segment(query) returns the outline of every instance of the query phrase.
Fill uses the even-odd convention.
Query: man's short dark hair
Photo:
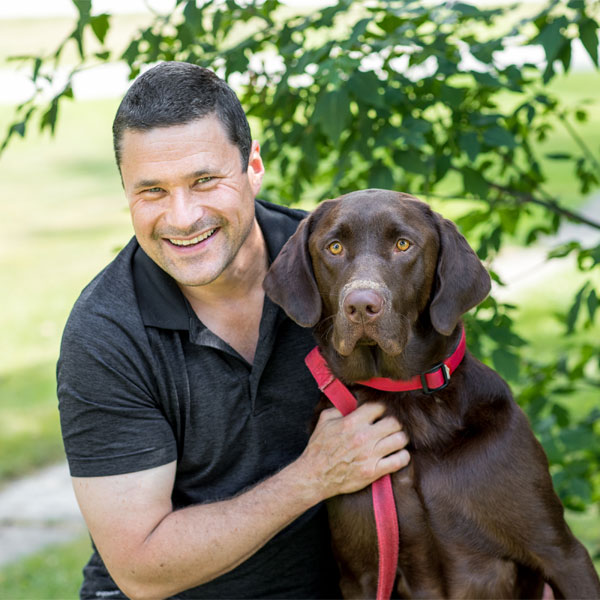
[[[146,71],[135,80],[124,97],[117,111],[113,124],[113,141],[117,167],[121,168],[121,147],[124,130],[144,131],[159,127],[184,125],[207,116],[216,115],[223,126],[230,141],[239,148],[241,156],[242,171],[247,169],[252,139],[249,125],[244,111],[234,91],[211,70],[185,62],[164,62]]]

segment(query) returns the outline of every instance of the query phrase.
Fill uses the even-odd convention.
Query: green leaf
[[[54,133],[58,114],[58,98],[54,98],[51,103],[48,109],[42,116],[40,123],[40,130],[44,130],[45,128],[49,128],[52,134]]]
[[[574,157],[569,153],[561,152],[557,152],[555,153],[549,153],[545,154],[545,157],[551,160],[570,160]]]
[[[563,45],[558,57],[561,61],[565,72],[569,70],[571,64],[572,52],[571,44],[572,43],[568,42]]]
[[[500,373],[504,377],[508,379],[514,380],[518,378],[520,368],[520,364],[518,356],[502,348],[496,348],[492,353],[492,359],[495,367]]]
[[[463,88],[459,88],[447,85],[444,85],[441,90],[440,97],[443,103],[449,106],[454,108],[458,108],[465,99],[467,91]]]
[[[566,324],[567,326],[567,334],[571,334],[574,330],[576,321],[579,314],[583,296],[590,284],[589,280],[584,285],[578,292],[572,305],[567,316]]]
[[[109,15],[105,13],[99,15],[91,17],[90,20],[90,24],[95,35],[98,40],[103,44],[108,30],[110,26],[109,19]]]
[[[319,97],[315,106],[313,116],[313,120],[320,125],[321,129],[331,142],[335,144],[339,143],[340,136],[348,124],[350,116],[349,107],[349,99],[346,90],[342,88],[341,89],[322,93]]]
[[[87,21],[90,15],[92,6],[92,0],[71,0],[77,9],[79,13],[79,18]]]
[[[394,153],[394,161],[396,165],[408,172],[424,175],[429,172],[429,167],[420,154],[414,150],[405,150],[403,151],[398,151]]]
[[[464,15],[471,17],[478,17],[481,15],[481,11],[476,7],[470,4],[460,2],[455,4],[451,5],[451,9]]]
[[[581,42],[592,60],[594,65],[598,67],[598,37],[597,33],[598,25],[593,19],[589,18],[579,22],[579,31]]]
[[[532,40],[532,43],[537,43],[542,45],[546,55],[546,60],[550,65],[557,57],[564,44],[568,42],[561,32],[561,31],[568,23],[565,17],[559,17],[548,23],[546,25],[540,32],[538,36]]]
[[[204,32],[203,21],[203,12],[202,8],[197,7],[195,1],[187,1],[183,13],[186,25],[196,34]]]
[[[394,189],[394,181],[393,176],[389,168],[381,161],[377,161],[370,169],[368,183],[369,187],[383,189]]]
[[[590,321],[594,321],[595,314],[599,304],[599,300],[595,290],[593,288],[588,296],[587,300],[587,304]]]
[[[122,54],[121,58],[126,61],[127,64],[131,66],[136,62],[139,56],[139,41],[135,39],[130,42],[130,43],[126,50]]]
[[[471,162],[474,162],[481,150],[481,147],[478,138],[477,133],[473,131],[469,131],[471,132],[461,133],[459,137],[459,145],[462,150],[466,152],[467,155]]]
[[[473,77],[479,85],[484,86],[494,89],[503,87],[500,81],[495,77],[491,74],[486,72],[472,72]]]
[[[361,72],[359,71],[350,77],[348,84],[349,89],[353,92],[357,100],[365,104],[376,107],[384,108],[386,105],[384,98],[379,92],[381,83],[377,76],[372,72]]]
[[[243,73],[247,71],[248,67],[249,61],[244,51],[244,48],[237,47],[237,48],[227,54],[227,75],[235,72],[239,73]]]
[[[36,81],[40,71],[40,69],[42,65],[42,60],[40,57],[36,57],[35,59],[33,72],[32,75],[32,81]]]
[[[499,126],[494,126],[485,130],[483,134],[483,139],[486,144],[493,147],[502,147],[515,148],[517,144],[512,134],[505,129]]]
[[[445,154],[441,155],[435,155],[435,169],[436,181],[440,181],[441,179],[445,177],[451,166],[451,160],[450,156]]]
[[[383,18],[376,23],[382,30],[388,34],[392,33],[407,22],[406,18],[395,15],[391,13],[386,13]]]
[[[556,421],[559,427],[563,428],[569,426],[570,422],[570,415],[569,411],[559,404],[553,404],[551,412],[556,417]]]
[[[481,174],[477,171],[468,167],[462,169],[464,191],[485,199],[489,191],[489,186]]]

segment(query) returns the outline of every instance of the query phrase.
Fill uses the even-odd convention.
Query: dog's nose
[[[360,289],[349,292],[345,298],[343,304],[344,309],[347,316],[352,322],[359,323],[375,319],[379,314],[383,308],[384,300],[382,296],[376,291],[367,289]]]

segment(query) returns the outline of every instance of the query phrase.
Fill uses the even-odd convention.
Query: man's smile
[[[211,237],[219,228],[212,228],[192,238],[188,239],[166,238],[169,243],[176,246],[180,247],[184,247],[193,246],[198,244]]]

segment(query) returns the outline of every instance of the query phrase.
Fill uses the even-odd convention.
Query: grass
[[[83,536],[73,541],[62,544],[50,546],[39,552],[21,561],[6,566],[0,570],[0,598],[7,600],[75,600],[79,597],[79,588],[81,584],[81,570],[91,552],[91,544],[88,536]]]
[[[32,131],[24,140],[17,139],[0,159],[0,178],[3,182],[4,212],[3,236],[0,242],[0,289],[11,291],[0,298],[0,326],[4,333],[0,338],[0,354],[3,358],[0,368],[0,482],[63,457],[56,406],[55,383],[55,363],[58,355],[61,332],[71,307],[81,289],[114,255],[115,248],[125,243],[132,233],[127,209],[111,154],[110,123],[117,105],[116,99],[66,105],[56,140]],[[8,121],[9,111],[4,110],[0,119],[0,127]]]

